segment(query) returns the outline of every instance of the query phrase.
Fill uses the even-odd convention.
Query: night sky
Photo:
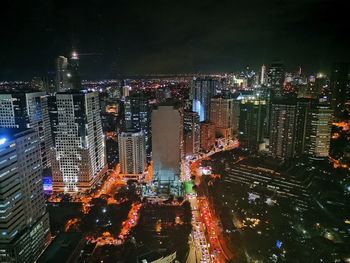
[[[263,63],[267,64],[276,59],[283,60],[290,71],[295,70],[300,65],[309,73],[321,70],[328,70],[334,61],[350,61],[350,17],[348,0],[223,0],[124,0],[104,1],[94,0],[78,1],[50,0],[30,1],[2,0],[0,4],[0,45],[1,49],[0,62],[0,80],[29,79],[33,76],[44,76],[54,71],[54,58],[59,55],[68,55],[73,47],[81,54],[82,78],[93,79],[112,77],[122,74],[165,73],[192,73],[213,71],[217,72],[239,70],[246,66],[256,68]]]

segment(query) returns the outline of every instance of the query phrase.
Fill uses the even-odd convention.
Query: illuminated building
[[[48,108],[48,96],[43,92],[28,92],[25,93],[0,94],[0,127],[19,128],[31,128],[38,132],[40,140],[40,144],[42,160],[42,164],[45,169],[51,166],[52,149],[53,145]]]
[[[344,110],[346,101],[347,99],[347,95],[350,95],[350,94],[347,94],[347,90],[348,90],[350,85],[349,82],[349,64],[347,63],[334,63],[332,69],[330,82],[331,102],[331,106],[334,111],[336,117],[337,115],[338,117],[342,110]]]
[[[259,148],[259,144],[263,141],[264,127],[264,122],[266,117],[267,111],[267,107],[266,100],[257,98],[247,98],[242,99],[240,107],[239,128],[238,136],[241,147],[249,149],[256,152]]]
[[[181,163],[184,159],[183,146],[183,113],[182,108],[169,103],[165,103],[160,105],[152,111],[152,150],[153,172],[153,176],[154,182],[157,187],[159,195],[167,195],[171,194],[176,195],[181,195],[179,180],[181,172]]]
[[[127,131],[129,130],[142,131],[144,134],[147,153],[149,156],[151,153],[151,132],[150,128],[151,118],[151,108],[147,97],[140,93],[136,93],[126,98],[125,103],[125,127]]]
[[[200,125],[200,148],[206,151],[209,151],[214,147],[215,143],[215,124],[210,122],[201,122]]]
[[[188,156],[193,156],[199,153],[200,147],[200,130],[199,117],[198,113],[190,111],[184,111],[184,143],[185,155]]]
[[[270,130],[270,137],[269,141],[270,151],[272,156],[283,159],[292,158],[294,155],[294,146],[296,118],[296,105],[293,101],[281,100],[279,101],[273,101],[271,107]]]
[[[331,135],[333,112],[328,105],[319,104],[314,106],[310,112],[308,121],[307,126],[307,133],[306,139],[307,137],[306,150],[305,148],[306,154],[316,157],[328,157],[330,143]]]
[[[0,217],[0,262],[35,262],[35,261],[49,242],[50,236],[49,218],[45,208],[45,201],[43,193],[41,156],[40,147],[40,139],[38,133],[32,129],[0,128],[0,135]]]
[[[216,137],[231,138],[232,138],[233,135],[234,113],[233,99],[228,98],[216,97],[211,99],[210,116],[210,121],[215,124],[216,136]]]
[[[56,91],[59,92],[65,91],[71,89],[71,85],[69,82],[69,78],[70,74],[68,70],[68,60],[67,58],[63,56],[58,56],[60,57],[56,58],[55,64],[56,68],[55,85],[56,83]]]
[[[194,78],[193,83],[192,81],[191,92],[190,97],[192,101],[192,109],[193,111],[198,113],[201,122],[204,121],[208,121],[210,118],[210,107],[211,99],[216,93],[216,89],[220,88],[219,87],[219,83],[218,81],[211,78]]]
[[[284,66],[281,62],[277,62],[269,65],[267,75],[267,81],[268,85],[271,89],[272,92],[275,97],[279,97],[282,96],[283,84],[284,84],[285,76],[285,71]]]
[[[261,70],[260,81],[260,85],[266,85],[267,81],[266,66],[264,65],[262,65]]]
[[[141,130],[140,132],[122,132],[118,137],[119,152],[120,172],[126,179],[130,179],[139,180],[144,171],[146,167],[146,157],[145,138],[144,134]]]
[[[82,192],[91,190],[101,179],[105,174],[107,170],[107,166],[105,150],[105,142],[101,122],[99,102],[99,97],[97,92],[83,93],[85,92],[71,91],[73,92],[57,93],[56,97],[57,113],[56,119],[57,125],[55,139],[55,145],[56,157],[53,163],[53,191],[66,192]]]

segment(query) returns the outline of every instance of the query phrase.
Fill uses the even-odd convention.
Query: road
[[[187,262],[200,262],[221,263],[229,261],[233,256],[230,250],[226,246],[222,246],[222,243],[225,243],[222,235],[222,231],[219,227],[218,220],[210,210],[207,200],[204,198],[198,198],[197,195],[189,195],[188,199],[191,205],[193,230],[190,239],[190,251]],[[190,166],[190,161],[193,163],[198,162],[214,154],[219,152],[233,149],[239,146],[238,140],[234,140],[226,141],[221,139],[217,141],[218,147],[211,151],[205,154],[203,154],[191,160],[186,160],[184,166],[184,180],[191,180],[191,174],[196,174],[196,179],[201,177],[198,171],[198,167],[195,165]],[[191,172],[191,168],[196,170]]]

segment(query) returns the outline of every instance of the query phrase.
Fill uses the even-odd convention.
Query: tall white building
[[[47,168],[51,166],[52,149],[53,145],[50,122],[48,108],[48,97],[45,92],[17,92],[19,93],[5,94],[0,94],[0,127],[17,128],[31,128],[38,132],[40,140],[41,155],[43,168]]]
[[[120,163],[121,173],[127,179],[132,179],[139,180],[144,171],[146,167],[146,157],[145,136],[142,131],[140,132],[123,132],[119,135],[118,139],[119,147],[119,159]]]
[[[181,163],[184,158],[183,144],[183,113],[182,108],[169,104],[158,105],[158,107],[152,111],[152,150],[153,172],[153,178],[156,185],[158,186],[159,194],[170,194],[179,195],[179,181],[181,173]]]
[[[57,122],[55,144],[56,157],[53,163],[53,190],[73,193],[91,190],[107,172],[107,165],[105,149],[105,141],[103,133],[100,114],[99,97],[97,92],[75,92],[57,93],[56,97],[57,117]]]
[[[40,139],[37,132],[31,129],[0,128],[0,234],[0,262],[35,262],[35,261],[49,242],[50,235],[49,222],[49,218],[46,212],[42,181],[42,171],[40,145]]]

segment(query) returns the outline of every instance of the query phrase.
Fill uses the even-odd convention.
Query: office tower
[[[280,100],[276,100],[272,102],[271,112],[270,127],[270,139],[269,141],[271,154],[275,157],[283,159],[286,159],[294,157],[295,120],[296,112],[296,105],[294,101]]]
[[[49,218],[45,208],[45,201],[43,193],[42,179],[42,171],[40,145],[40,141],[38,133],[31,129],[7,128],[0,128],[0,168],[1,172],[0,179],[0,233],[0,262],[34,262],[49,242],[50,236]]]
[[[52,139],[50,122],[48,108],[48,96],[43,92],[29,92],[25,93],[0,94],[0,127],[21,128],[31,128],[38,132],[40,140],[40,144],[42,159],[42,164],[44,168],[48,168],[51,166],[52,150],[53,144]]]
[[[140,93],[136,93],[126,98],[125,103],[125,126],[126,130],[131,130],[142,131],[144,134],[147,154],[150,155],[151,153],[151,107],[149,103],[148,99],[144,94]]]
[[[210,104],[212,96],[216,95],[216,90],[219,86],[218,81],[211,78],[194,78],[191,88],[190,97],[192,101],[192,109],[193,111],[198,113],[201,122],[204,121],[209,121],[210,117]]]
[[[347,89],[350,89],[349,82],[349,64],[347,63],[335,63],[332,67],[331,77],[330,82],[331,102],[331,106],[334,111],[335,115],[335,116],[339,116],[342,111],[345,107],[345,103],[347,99]]]
[[[169,102],[160,105],[152,111],[152,150],[153,172],[153,178],[155,183],[158,187],[159,195],[165,194],[166,195],[171,193],[175,195],[180,195],[180,188],[179,181],[181,170],[181,163],[184,158],[183,149],[183,115],[182,108]]]
[[[295,127],[295,131],[294,136],[295,134],[294,145],[294,151],[296,156],[300,156],[304,154],[305,154],[305,152],[306,146],[308,142],[308,138],[307,138],[309,135],[307,126],[310,121],[310,114],[312,110],[317,102],[315,99],[307,98],[299,98],[296,103],[296,112]]]
[[[201,122],[200,125],[200,147],[205,151],[209,151],[214,147],[215,143],[215,124],[210,122]]]
[[[267,82],[273,93],[273,97],[279,97],[283,95],[283,86],[285,78],[285,72],[284,65],[280,62],[276,62],[269,65],[267,75]]]
[[[118,139],[119,149],[119,153],[120,171],[124,178],[129,179],[140,180],[143,173],[146,167],[146,158],[145,137],[143,131],[137,132],[124,132],[120,133]]]
[[[305,149],[305,153],[311,156],[316,157],[328,157],[331,135],[333,112],[331,108],[327,105],[318,104],[313,106],[309,113],[308,120],[306,127],[306,140],[307,138]]]
[[[191,111],[184,111],[184,147],[185,155],[188,156],[193,156],[199,153],[200,147],[200,130],[199,117],[198,113]]]
[[[267,79],[266,66],[264,65],[262,65],[261,70],[260,81],[260,85],[266,85],[267,81]]]
[[[53,163],[53,191],[63,192],[82,192],[91,190],[101,179],[107,173],[107,166],[105,150],[105,142],[101,122],[99,102],[99,97],[97,92],[88,92],[90,93],[75,91],[56,94],[57,114],[57,122],[55,144],[56,157]]]
[[[58,56],[60,57],[56,58],[55,64],[56,68],[56,74],[55,78],[56,87],[56,91],[59,92],[67,91],[67,90],[71,89],[71,84],[69,81],[69,77],[71,73],[69,73],[68,68],[68,60],[67,58],[63,56]]]
[[[69,83],[71,84],[71,89],[73,89],[77,91],[80,91],[81,89],[81,80],[79,72],[79,59],[78,54],[74,51],[73,50],[71,58],[69,59],[68,68],[69,73],[68,76]]]
[[[224,138],[231,139],[233,135],[234,114],[233,99],[228,98],[216,97],[211,99],[210,118],[210,122],[214,123],[215,125],[216,133],[216,137],[220,137]]]
[[[263,142],[264,128],[264,124],[267,112],[267,107],[266,100],[253,97],[251,98],[247,97],[247,98],[242,99],[240,107],[239,128],[238,137],[241,147],[246,148],[252,151],[257,151],[259,148],[259,144]]]
[[[232,119],[233,123],[232,126],[233,130],[233,134],[235,137],[238,133],[239,126],[240,110],[240,105],[241,101],[236,99],[234,99],[233,102],[233,114]]]

